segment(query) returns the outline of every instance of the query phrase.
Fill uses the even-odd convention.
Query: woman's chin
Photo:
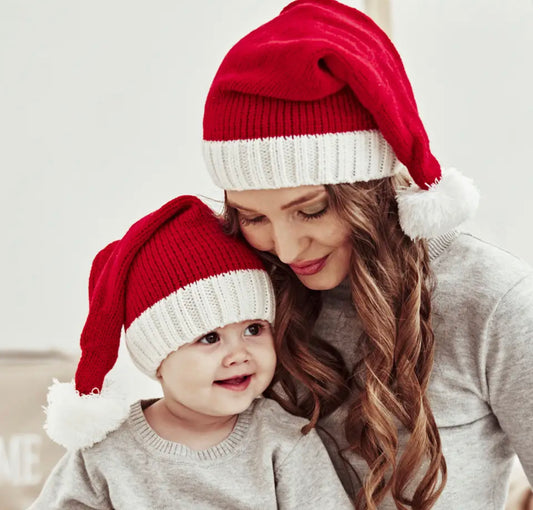
[[[312,275],[296,275],[300,282],[307,288],[311,290],[321,291],[330,290],[336,287],[344,280],[347,275],[347,272],[335,271],[324,271],[324,270]]]

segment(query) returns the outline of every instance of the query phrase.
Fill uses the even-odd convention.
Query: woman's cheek
[[[264,230],[262,233],[260,228],[248,227],[241,227],[241,232],[248,243],[254,248],[260,251],[270,251],[270,244],[268,238],[268,234]]]

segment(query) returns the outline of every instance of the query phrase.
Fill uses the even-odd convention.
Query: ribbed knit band
[[[393,175],[403,167],[391,147],[378,130],[360,131],[311,135],[276,137],[256,139],[221,141],[203,141],[204,157],[211,176],[216,185],[227,190],[272,189],[305,185],[332,184],[374,180]]]
[[[241,241],[224,234],[222,226],[209,207],[196,201],[187,212],[161,226],[144,245],[140,247],[131,263],[125,285],[124,328],[127,330],[132,322],[155,303],[169,295],[176,290],[193,282],[217,275],[239,270],[263,269],[263,264],[258,255]]]
[[[223,326],[248,320],[264,320],[273,323],[275,311],[274,295],[270,279],[264,270],[251,269],[229,272],[196,281],[177,290],[165,298],[157,302],[136,318],[126,330],[125,339],[127,347],[136,366],[150,377],[155,377],[160,364],[169,354],[198,337]]]
[[[149,425],[143,412],[142,403],[138,401],[131,405],[131,411],[128,420],[131,430],[137,437],[141,443],[152,455],[161,456],[167,459],[171,458],[175,462],[181,462],[187,459],[194,462],[209,463],[232,455],[242,445],[242,441],[248,432],[251,425],[255,406],[261,401],[259,397],[244,411],[238,415],[237,420],[230,435],[218,444],[201,450],[195,450],[180,443],[164,439],[157,434]]]
[[[210,94],[206,103],[203,123],[204,129],[203,138],[207,141],[220,141],[258,139],[359,131],[378,129],[373,117],[361,104],[349,87],[343,87],[313,95],[303,97],[299,94],[308,92],[306,81],[303,90],[297,88],[288,93],[278,97],[278,91],[275,85],[259,92],[247,93],[243,91],[226,91],[224,86],[214,94]]]

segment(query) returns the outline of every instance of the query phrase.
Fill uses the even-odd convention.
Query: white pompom
[[[116,383],[104,383],[101,393],[93,393],[89,395],[80,395],[75,388],[74,380],[69,383],[61,383],[54,379],[53,383],[49,388],[47,398],[48,404],[45,408],[46,420],[44,427],[49,437],[55,442],[70,450],[79,449],[89,447],[105,438],[108,433],[119,428],[129,415],[129,405],[125,394],[118,387]]]
[[[429,239],[446,233],[457,227],[472,216],[478,206],[479,200],[479,193],[471,179],[464,176],[454,168],[443,169],[440,181],[432,186],[427,190],[423,190],[415,184],[408,188],[398,191],[397,198],[400,224],[403,231],[413,240],[422,238]]]

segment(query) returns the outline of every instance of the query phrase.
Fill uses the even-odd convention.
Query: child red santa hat
[[[74,381],[67,383],[55,382],[49,389],[45,428],[51,439],[69,449],[86,448],[100,441],[111,431],[117,429],[129,414],[129,404],[116,385],[105,379],[116,361],[123,328],[126,345],[135,364],[142,372],[154,378],[162,361],[181,346],[217,328],[247,320],[264,320],[272,323],[274,319],[275,299],[270,279],[260,259],[245,243],[225,234],[221,224],[210,208],[193,196],[180,196],[135,223],[121,240],[112,243],[97,254],[92,266],[89,282],[89,313],[81,335],[81,354]]]
[[[227,190],[269,189],[307,185],[349,183],[390,177],[405,167],[413,180],[412,186],[399,192],[397,196],[401,228],[413,239],[434,237],[453,229],[471,216],[477,207],[479,195],[472,182],[453,168],[443,169],[430,150],[429,140],[419,115],[411,87],[399,55],[387,35],[368,17],[359,11],[333,0],[297,0],[288,5],[278,16],[241,39],[227,54],[217,72],[206,100],[204,118],[204,156],[214,183]]]

